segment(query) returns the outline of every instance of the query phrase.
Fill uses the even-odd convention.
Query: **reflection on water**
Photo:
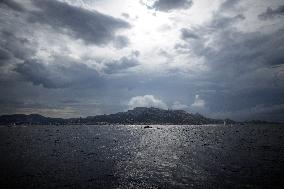
[[[173,176],[173,171],[178,167],[179,160],[183,153],[180,149],[181,149],[182,141],[184,141],[184,137],[183,130],[180,129],[175,132],[170,131],[170,128],[157,129],[156,125],[154,129],[145,129],[140,133],[131,132],[132,135],[139,135],[137,136],[139,143],[132,147],[131,157],[126,161],[119,162],[117,166],[118,173],[121,173],[120,177],[123,178],[122,182],[126,182],[125,184],[133,185],[135,181],[139,183],[139,182],[144,181],[143,186],[145,186],[146,182],[150,180],[157,181],[161,183],[165,183],[170,181]],[[124,185],[122,187],[130,187]],[[130,180],[134,182],[127,182]]]
[[[261,182],[265,184],[265,180],[258,179],[266,175],[275,180],[275,175],[262,172],[264,168],[276,172],[280,170],[276,165],[266,164],[261,160],[261,156],[269,157],[272,164],[274,158],[281,154],[275,154],[275,151],[270,151],[268,156],[266,152],[257,151],[253,145],[257,143],[268,143],[259,134],[265,132],[259,128],[243,128],[217,126],[209,125],[211,126],[154,126],[150,129],[144,129],[140,126],[132,126],[120,128],[128,131],[133,141],[139,141],[124,146],[125,150],[131,153],[126,160],[117,162],[116,169],[116,173],[120,180],[120,188],[218,188],[229,188],[233,186],[236,188],[261,188],[255,184]],[[279,149],[281,144],[270,140],[271,145],[277,145]],[[283,167],[283,162],[277,166]],[[261,165],[265,167],[258,167]]]
[[[197,155],[198,151],[197,148],[202,148],[202,145],[198,146],[199,142],[205,142],[204,147],[206,144],[206,137],[201,135],[203,133],[196,133],[196,126],[189,126],[185,127],[181,126],[154,126],[150,129],[141,129],[141,125],[136,127],[130,126],[128,130],[138,143],[134,143],[131,145],[124,146],[127,151],[131,152],[131,156],[125,161],[119,161],[116,167],[117,173],[121,179],[120,182],[122,188],[140,188],[157,187],[161,186],[165,188],[177,187],[182,188],[194,187],[197,184],[209,181],[210,177],[201,165],[197,163],[201,161]],[[201,139],[198,137],[205,137]]]
[[[29,188],[192,188],[196,189],[207,188],[225,189],[230,188],[283,188],[284,184],[280,176],[284,168],[284,127],[280,125],[222,126],[224,125],[192,126],[152,126],[152,128],[144,128],[144,126],[80,126],[32,126],[0,127],[0,168],[0,184],[4,183],[8,188],[25,186]]]

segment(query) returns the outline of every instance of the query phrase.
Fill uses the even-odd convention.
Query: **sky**
[[[238,120],[260,119],[270,121],[284,121],[284,0],[113,0],[0,0],[0,114],[11,114],[20,113],[29,114],[36,113],[52,117],[82,117],[103,114],[108,114],[143,106],[167,109],[180,109],[214,118],[227,118]]]

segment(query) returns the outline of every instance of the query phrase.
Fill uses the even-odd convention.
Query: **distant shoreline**
[[[138,107],[131,110],[126,111],[128,112],[119,112],[115,114],[103,115],[91,116],[84,118],[70,118],[66,119],[62,118],[55,118],[47,117],[37,114],[29,114],[31,115],[20,114],[4,115],[0,116],[0,124],[3,125],[198,125],[221,124],[227,125],[234,124],[280,124],[282,123],[264,121],[258,120],[253,120],[249,121],[239,122],[229,119],[216,119],[208,118],[202,115],[197,113],[195,114],[189,113],[183,110],[166,110],[155,108]]]

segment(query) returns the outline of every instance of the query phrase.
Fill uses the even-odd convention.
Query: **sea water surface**
[[[139,125],[135,126],[121,125],[106,126],[86,125],[68,125],[64,126],[0,126],[0,188],[121,188],[202,188],[206,189],[249,188],[284,188],[284,182],[282,177],[284,169],[284,125],[231,125],[227,126],[219,125],[181,126],[156,125],[149,128]]]

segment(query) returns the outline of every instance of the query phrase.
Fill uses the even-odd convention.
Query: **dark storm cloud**
[[[3,6],[4,5],[16,11],[23,11],[24,9],[21,5],[16,2],[12,0],[1,0],[0,2],[0,6]]]
[[[129,23],[123,20],[119,19],[100,13],[96,11],[91,11],[81,8],[69,5],[69,4],[57,1],[39,0],[34,0],[34,5],[41,9],[40,11],[35,11],[31,12],[30,21],[33,22],[38,22],[43,24],[47,24],[51,25],[54,29],[69,29],[73,35],[77,38],[83,39],[87,43],[92,43],[100,45],[102,44],[106,44],[115,39],[115,34],[117,30],[121,29],[125,29],[130,27]]]
[[[191,7],[193,3],[192,0],[156,0],[153,4],[152,6],[146,6],[150,9],[154,9],[158,11],[162,11],[166,12],[179,9],[187,9]]]
[[[183,40],[190,39],[198,39],[199,38],[198,35],[194,34],[191,30],[184,28],[182,28],[181,31],[181,37]]]
[[[270,7],[268,7],[266,11],[259,15],[258,16],[259,19],[262,20],[272,19],[277,17],[284,16],[284,5],[282,5],[275,9],[273,9]]]
[[[69,62],[66,64],[59,62],[57,58],[57,63],[48,64],[44,64],[39,62],[35,60],[29,60],[23,63],[18,65],[14,70],[22,76],[26,80],[33,83],[35,85],[41,85],[46,88],[66,88],[71,87],[86,86],[90,85],[93,86],[97,86],[101,84],[101,80],[96,70],[93,69],[84,64],[80,63],[75,63]]]

